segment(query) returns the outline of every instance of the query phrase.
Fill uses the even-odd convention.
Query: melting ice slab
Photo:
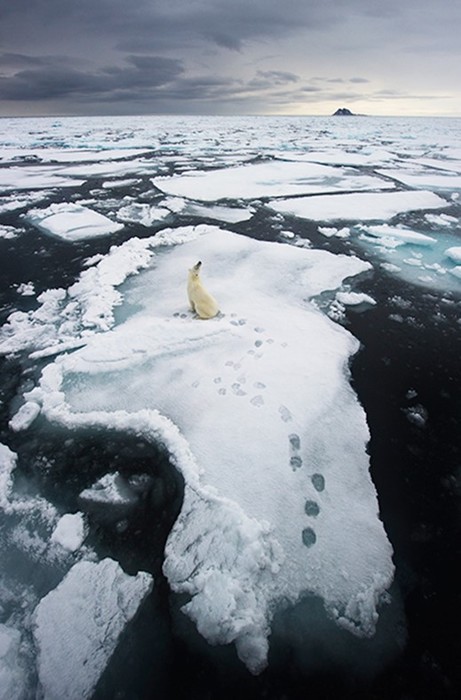
[[[271,617],[277,605],[295,603],[307,592],[321,596],[328,613],[354,634],[373,635],[380,598],[393,579],[392,551],[379,517],[376,493],[370,478],[366,446],[369,436],[364,412],[350,386],[348,364],[359,343],[351,334],[322,314],[309,300],[325,290],[341,289],[342,281],[371,267],[357,258],[283,244],[257,241],[212,227],[172,231],[180,244],[160,247],[149,268],[130,281],[124,292],[127,310],[141,309],[109,332],[93,336],[86,347],[49,365],[35,394],[50,418],[75,426],[96,423],[121,430],[129,430],[164,443],[185,480],[184,504],[168,540],[164,570],[173,589],[191,596],[184,609],[210,643],[235,643],[240,657],[254,673],[266,664]],[[207,321],[198,320],[187,310],[186,271],[199,260],[203,261],[203,282],[219,303],[222,315]]]
[[[106,559],[98,563],[83,561],[75,564],[59,586],[40,601],[35,613],[35,638],[39,653],[38,672],[43,695],[46,700],[83,700],[90,697],[116,646],[121,632],[133,617],[152,586],[152,576],[141,571],[134,577],[126,575],[115,561]]]

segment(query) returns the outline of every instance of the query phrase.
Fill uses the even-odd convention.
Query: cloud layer
[[[0,43],[0,99],[4,113],[56,110],[69,113],[128,112],[300,112],[329,112],[339,101],[366,104],[436,101],[440,112],[459,109],[456,69],[460,51],[456,20],[461,19],[461,6],[449,0],[443,9],[429,0],[407,0],[405,4],[392,0],[322,0],[252,0],[134,0],[128,4],[125,0],[17,0],[11,2],[1,1]]]

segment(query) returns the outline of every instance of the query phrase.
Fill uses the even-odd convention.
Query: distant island
[[[346,108],[340,108],[336,110],[332,116],[358,116]]]

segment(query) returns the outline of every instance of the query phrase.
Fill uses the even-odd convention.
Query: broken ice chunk
[[[127,516],[135,509],[139,502],[139,496],[126,479],[117,472],[105,475],[89,488],[82,491],[79,496],[80,507],[85,511],[89,513],[99,521],[107,523],[116,521]]]
[[[61,517],[51,537],[51,541],[56,543],[71,552],[73,552],[80,548],[87,533],[87,528],[84,521],[82,513],[68,514]]]
[[[38,674],[43,698],[50,700],[84,700],[92,696],[98,681],[115,649],[120,635],[152,588],[152,578],[148,573],[140,572],[135,576],[128,576],[115,561],[107,558],[98,563],[83,561],[75,564],[60,584],[40,601],[34,615],[34,634],[38,652]]]

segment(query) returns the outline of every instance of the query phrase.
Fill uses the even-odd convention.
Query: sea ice
[[[47,418],[72,426],[99,425],[126,431],[163,443],[185,480],[184,504],[167,542],[164,570],[172,589],[190,596],[183,609],[195,622],[202,635],[212,643],[235,643],[239,656],[255,674],[266,665],[271,620],[276,608],[295,603],[307,592],[321,597],[329,614],[343,627],[359,635],[373,635],[378,617],[377,608],[393,577],[392,550],[379,517],[375,490],[369,475],[366,447],[369,436],[364,413],[349,383],[348,361],[359,345],[349,332],[323,315],[309,300],[327,290],[339,290],[345,280],[371,268],[358,258],[279,243],[265,242],[204,226],[166,231],[149,268],[122,287],[129,314],[109,331],[89,338],[87,346],[46,366],[40,385],[25,397],[42,403]],[[187,269],[202,259],[204,283],[217,299],[223,314],[208,321],[197,320],[187,309],[186,283]],[[57,663],[46,676],[56,676]],[[177,283],[182,270],[184,284]]]
[[[451,174],[431,169],[420,169],[412,167],[411,168],[385,169],[377,171],[378,173],[396,180],[410,187],[421,188],[442,189],[448,190],[461,188],[461,175]]]
[[[387,225],[380,225],[376,226],[371,226],[361,227],[367,234],[379,239],[379,243],[387,247],[395,247],[399,245],[403,245],[409,243],[420,246],[430,246],[437,243],[437,239],[403,227],[394,227]]]
[[[21,644],[21,635],[19,631],[4,624],[0,624],[0,700],[26,700],[26,675],[24,667],[19,663]]]
[[[364,293],[348,292],[338,292],[336,295],[336,299],[342,304],[346,306],[354,306],[366,303],[370,305],[375,305],[376,301],[370,296]]]
[[[143,571],[134,576],[126,575],[116,561],[105,559],[97,563],[82,561],[74,565],[59,585],[41,600],[35,611],[34,634],[38,652],[38,672],[41,691],[45,700],[84,700],[91,697],[98,681],[116,647],[121,633],[136,613],[152,586],[152,577]]]
[[[0,239],[10,240],[17,237],[19,230],[11,226],[1,225],[0,223]]]
[[[393,185],[386,180],[354,171],[307,162],[270,161],[265,163],[253,164],[176,176],[160,177],[152,179],[154,185],[167,194],[205,201],[214,201],[226,198],[249,199],[261,197],[295,195],[348,190],[381,189],[392,189]]]
[[[106,217],[79,204],[68,203],[53,204],[45,209],[34,209],[29,211],[25,218],[37,228],[43,232],[70,242],[80,241],[113,233],[122,229],[124,225],[112,221]]]
[[[445,250],[445,256],[446,256],[456,263],[460,263],[461,265],[461,247],[459,246],[455,246],[449,248]]]
[[[18,167],[0,168],[0,192],[6,192],[16,190],[29,190],[60,187],[79,187],[84,181],[62,175],[58,167],[44,166],[28,166],[26,167]]]
[[[188,216],[200,217],[230,223],[236,223],[248,220],[253,216],[254,210],[250,208],[234,207],[228,207],[216,205],[214,206],[206,206],[197,204],[193,204],[184,199],[171,197],[164,200],[162,204],[173,212]]]
[[[87,527],[82,513],[78,513],[72,514],[64,514],[59,520],[51,536],[51,541],[58,544],[70,552],[74,552],[80,548],[87,534]]]
[[[314,220],[383,220],[390,219],[399,213],[416,210],[437,209],[448,207],[449,203],[434,193],[427,191],[399,191],[388,193],[355,193],[294,198],[281,200],[272,200],[268,204],[274,211]]]
[[[13,480],[12,479],[12,474],[16,466],[17,461],[17,457],[15,453],[11,451],[9,447],[1,443],[0,444],[0,509],[5,512],[8,512],[10,508],[10,498]]]
[[[117,212],[117,219],[124,222],[138,223],[146,227],[150,227],[155,222],[161,221],[171,215],[171,213],[168,208],[162,207],[152,206],[148,204],[132,203],[122,208]]]
[[[40,406],[36,403],[32,401],[28,401],[23,404],[9,421],[9,426],[14,432],[25,430],[30,426],[40,413]]]

